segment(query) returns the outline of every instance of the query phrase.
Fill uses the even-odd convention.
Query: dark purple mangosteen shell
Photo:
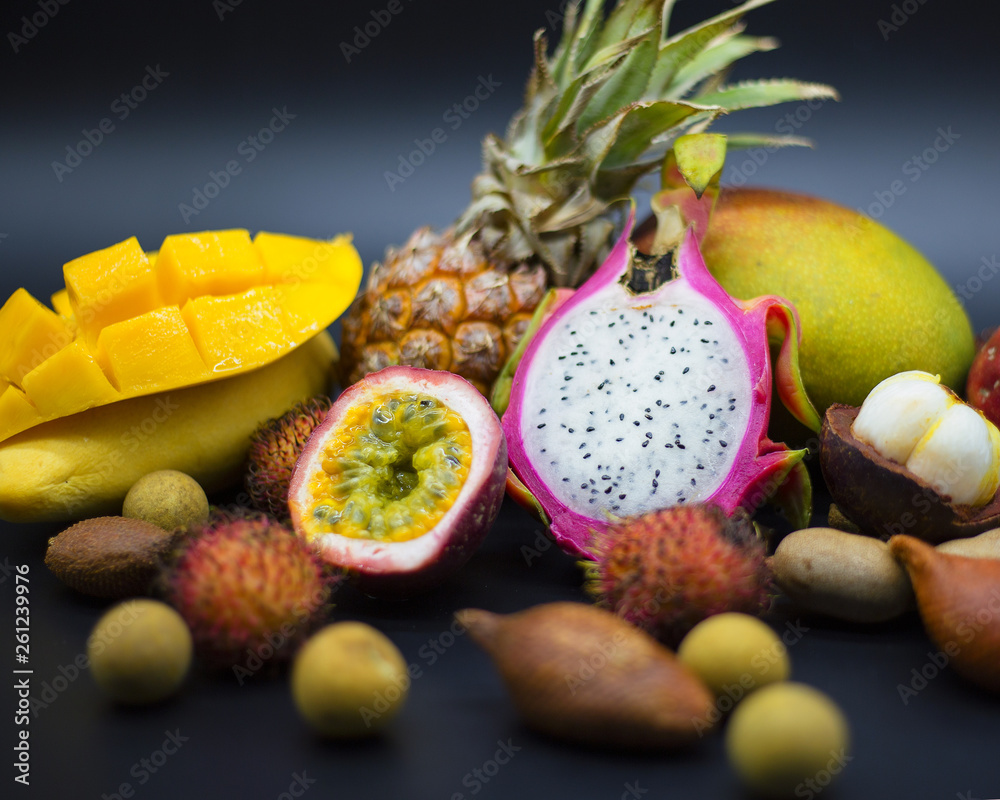
[[[820,467],[834,503],[864,534],[885,540],[896,534],[908,534],[933,544],[953,539],[969,537],[1000,526],[1000,491],[987,505],[980,507],[952,503],[950,497],[940,495],[927,483],[901,465],[883,457],[870,446],[854,437],[850,429],[861,408],[835,404],[826,411],[820,435]]]

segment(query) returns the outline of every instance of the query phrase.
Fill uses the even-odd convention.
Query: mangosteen
[[[1000,491],[986,505],[955,503],[950,495],[939,493],[929,482],[912,472],[905,466],[881,455],[875,448],[855,436],[852,426],[862,408],[835,404],[826,411],[821,431],[820,465],[831,495],[839,510],[865,534],[885,539],[897,534],[908,534],[934,544],[952,539],[972,536],[1000,526]]]

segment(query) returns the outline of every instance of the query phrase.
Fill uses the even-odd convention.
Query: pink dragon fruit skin
[[[807,474],[801,462],[808,450],[792,450],[767,438],[772,376],[767,331],[785,336],[775,365],[777,394],[797,419],[817,431],[821,422],[802,386],[797,363],[799,332],[796,310],[784,299],[768,295],[746,302],[732,299],[706,269],[693,230],[689,230],[677,252],[675,277],[649,293],[635,294],[625,286],[635,252],[629,240],[635,215],[632,209],[623,234],[601,268],[547,319],[529,344],[514,375],[508,407],[502,421],[509,448],[510,475],[507,489],[523,505],[536,507],[558,543],[571,554],[592,558],[587,545],[593,533],[618,519],[685,502],[711,502],[730,513],[738,507],[755,509],[787,480],[798,492],[799,524],[806,524],[811,506]],[[700,326],[694,335],[683,326]]]

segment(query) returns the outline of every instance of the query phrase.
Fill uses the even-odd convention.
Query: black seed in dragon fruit
[[[646,292],[634,289],[658,266],[641,261],[629,241],[634,211],[622,236],[604,264],[535,334],[514,374],[508,409],[503,418],[514,488],[531,494],[558,542],[570,553],[591,557],[587,544],[593,532],[617,521],[675,505],[710,501],[729,513],[740,507],[751,510],[779,487],[798,464],[797,485],[807,493],[800,463],[807,452],[772,442],[766,436],[770,407],[772,372],[767,329],[785,334],[775,369],[776,388],[783,402],[800,421],[818,431],[820,421],[802,386],[797,364],[798,326],[795,309],[784,299],[768,295],[745,302],[731,298],[706,269],[693,232],[689,232],[677,251],[671,279]]]

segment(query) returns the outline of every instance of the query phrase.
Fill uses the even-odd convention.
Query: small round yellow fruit
[[[183,530],[207,521],[209,514],[209,504],[205,491],[195,479],[183,472],[168,469],[151,472],[139,479],[129,490],[124,500],[122,516],[130,518],[141,519],[159,526],[168,531]]]
[[[87,652],[92,676],[97,683],[114,701],[126,704],[144,704],[160,701],[174,693],[184,680],[192,661],[192,639],[186,623],[174,609],[162,602],[150,599],[136,599],[123,602],[109,609],[99,620],[88,639]]]
[[[294,704],[306,721],[321,735],[339,738],[359,738],[376,734],[399,712],[407,697],[410,681],[407,664],[397,647],[383,634],[369,625],[358,622],[341,622],[326,626],[311,637],[297,654],[292,667],[291,687]]]
[[[719,699],[728,695],[734,704],[749,692],[775,682],[787,680],[790,673],[790,665],[786,647],[774,630],[757,617],[742,613],[728,612],[711,616],[697,624],[682,640],[677,652],[679,659],[695,672]]]
[[[828,696],[816,689],[800,683],[784,682],[767,686],[753,693],[737,706],[729,720],[725,740],[728,760],[749,790],[771,798],[799,797],[826,787],[841,773],[849,760],[849,728],[843,713]]]

